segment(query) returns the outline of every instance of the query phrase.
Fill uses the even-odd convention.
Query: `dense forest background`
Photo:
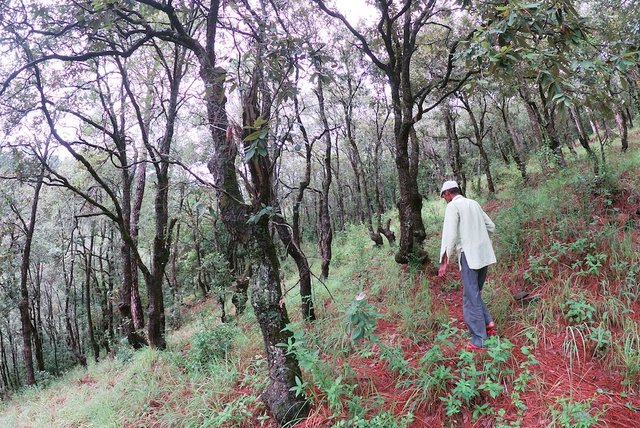
[[[303,331],[329,314],[322,292],[331,295],[332,274],[347,236],[354,237],[354,227],[366,230],[361,246],[376,248],[416,282],[416,272],[428,275],[436,262],[433,247],[442,220],[428,208],[444,179],[456,179],[465,192],[494,204],[501,189],[532,189],[544,179],[578,179],[574,192],[605,199],[612,210],[621,191],[634,207],[630,187],[613,186],[617,174],[636,174],[616,168],[635,151],[633,130],[640,103],[640,9],[636,1],[548,1],[528,2],[412,1],[312,2],[271,0],[201,1],[20,1],[0,0],[0,115],[1,133],[0,172],[0,391],[7,398],[17,391],[44,384],[76,367],[84,367],[141,349],[166,350],[168,334],[184,326],[186,309],[199,301],[214,302],[217,321],[232,326],[248,315],[264,341],[264,383],[261,398],[272,421],[283,426],[305,418],[310,413],[308,357],[296,344],[305,342]],[[571,248],[566,241],[550,257],[562,258],[568,251],[590,257],[575,270],[598,275],[606,259],[591,240]],[[377,315],[355,301],[347,312],[352,342],[370,338]],[[547,259],[527,259],[529,285],[553,273]],[[506,258],[522,256],[522,236],[514,232],[512,241],[501,241],[500,255]],[[224,343],[224,334],[210,324],[205,341]],[[512,213],[511,222],[526,220],[528,213]],[[540,295],[530,287],[522,296]]]

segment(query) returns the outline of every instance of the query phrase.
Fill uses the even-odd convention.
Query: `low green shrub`
[[[596,313],[596,309],[594,305],[588,302],[583,294],[579,294],[568,299],[561,305],[563,312],[563,316],[566,320],[575,325],[585,323],[590,324],[594,321],[594,317]]]
[[[195,333],[191,340],[190,359],[198,368],[205,368],[212,362],[226,359],[234,344],[235,338],[240,334],[240,330],[236,327],[229,324],[220,324],[211,329]]]
[[[589,428],[598,425],[599,417],[605,412],[598,412],[591,408],[591,400],[579,401],[573,401],[571,398],[565,397],[558,398],[554,406],[550,408],[550,415],[552,420],[551,427],[578,428]]]
[[[409,413],[405,415],[395,416],[391,411],[382,411],[382,412],[374,416],[367,418],[360,416],[356,416],[348,420],[340,421],[332,426],[332,428],[382,428],[407,428],[410,423],[414,421],[414,417],[412,413]]]

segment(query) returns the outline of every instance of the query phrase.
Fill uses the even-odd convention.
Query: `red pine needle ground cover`
[[[578,344],[578,354],[570,361],[564,353],[563,344],[565,337],[564,324],[558,328],[545,331],[534,352],[538,364],[531,367],[535,380],[523,395],[527,409],[521,422],[523,427],[545,427],[551,424],[549,410],[556,402],[557,398],[570,396],[575,403],[591,400],[591,409],[600,413],[598,426],[623,427],[639,426],[640,398],[635,390],[623,386],[624,376],[609,361],[592,357],[592,351],[587,344]],[[397,389],[397,380],[387,365],[375,357],[368,358],[353,357],[350,362],[363,386],[359,392],[370,390],[385,401],[384,407],[402,415],[412,392]],[[640,201],[635,199],[629,189],[623,189],[609,208],[602,199],[594,201],[599,211],[594,217],[598,222],[583,227],[600,228],[612,225],[621,229],[631,219],[640,224]],[[410,427],[434,427],[447,426],[486,427],[494,425],[491,417],[480,417],[476,422],[472,422],[471,410],[463,410],[462,415],[452,419],[445,416],[444,404],[437,402],[414,411],[415,420]],[[432,344],[426,342],[414,345],[403,339],[398,331],[398,320],[380,319],[376,332],[383,341],[388,341],[401,349],[409,362],[418,360]],[[461,288],[443,291],[440,280],[431,273],[429,290],[433,302],[439,302],[447,306],[450,318],[456,319],[459,328],[464,329]],[[522,276],[527,267],[528,256],[535,250],[528,247],[519,263],[523,266],[515,275],[501,272],[490,272],[489,280],[497,281],[506,292],[515,293],[527,287],[522,281]],[[331,413],[326,407],[314,408],[308,419],[298,424],[296,428],[331,427],[339,418],[331,418]],[[518,325],[500,325],[499,330],[501,336],[507,338],[514,344],[513,355],[518,363],[525,359],[518,349],[525,344]],[[599,296],[600,279],[585,277],[575,278],[576,290],[591,291],[593,296]],[[510,399],[504,393],[490,402],[493,407],[507,409],[505,420],[516,420],[515,408],[509,416]],[[550,282],[535,290],[544,299],[561,277],[567,277],[571,272],[555,271]],[[640,315],[640,308],[637,301],[631,316],[637,322]],[[459,273],[453,273],[443,281],[459,281]],[[603,272],[610,272],[610,258],[603,263]],[[490,212],[497,209],[498,203],[494,201],[486,208]],[[512,310],[522,310],[522,304],[513,301]],[[636,229],[632,241],[638,245],[640,235]],[[616,291],[618,284],[610,280],[611,291]],[[620,331],[614,331],[614,337],[619,336]],[[604,252],[608,248],[597,248]],[[566,320],[558,319],[559,324]]]
[[[522,418],[518,418],[517,411],[507,392],[502,392],[495,400],[483,395],[483,399],[496,409],[506,409],[505,422],[520,420],[522,427],[546,427],[552,423],[549,410],[559,397],[571,397],[573,402],[584,402],[590,400],[592,412],[598,413],[598,426],[631,427],[640,425],[640,399],[636,384],[632,389],[623,385],[624,377],[618,365],[607,359],[593,357],[593,349],[585,340],[576,342],[577,352],[570,360],[562,349],[568,323],[561,316],[550,323],[556,328],[546,328],[539,332],[539,341],[533,352],[538,364],[531,366],[532,378],[522,397],[527,409]],[[552,296],[561,281],[570,279],[576,291],[588,292],[597,301],[600,295],[601,277],[608,279],[610,291],[616,292],[621,279],[613,275],[610,257],[603,262],[602,277],[574,276],[569,264],[571,253],[552,267],[550,277],[541,280],[533,286],[522,279],[529,266],[529,255],[537,256],[541,245],[538,241],[534,246],[525,244],[522,256],[513,262],[519,267],[508,270],[496,266],[489,272],[489,280],[497,285],[500,292],[515,294],[524,290],[544,300]],[[372,356],[364,357],[354,353],[347,357],[358,384],[354,393],[368,400],[383,400],[382,409],[391,411],[399,417],[407,413],[414,391],[398,388],[398,377],[379,356],[379,346],[372,345]],[[640,224],[640,201],[636,193],[624,188],[609,207],[604,200],[594,200],[595,211],[593,223],[571,225],[572,233],[577,236],[612,226],[621,229],[631,221]],[[465,407],[458,415],[447,417],[444,402],[436,399],[413,410],[414,420],[409,427],[492,427],[496,416],[482,416],[474,422],[471,409]],[[447,278],[439,279],[433,268],[422,273],[428,277],[429,291],[433,305],[446,306],[450,319],[455,319],[457,327],[464,330],[461,287],[450,287],[459,281],[459,273],[452,268]],[[407,363],[414,365],[434,344],[426,340],[413,343],[402,335],[400,318],[379,318],[375,332],[383,343],[401,350]],[[331,427],[340,420],[347,418],[347,414],[335,416],[327,405],[314,403],[309,417],[294,427],[299,428]],[[527,358],[519,351],[527,340],[522,334],[522,326],[516,323],[498,325],[499,335],[514,343],[512,352],[515,368]],[[260,422],[259,417],[265,413],[265,407],[259,402],[252,406],[253,418],[240,426],[276,428],[273,418]],[[253,391],[250,386],[240,384],[229,401],[244,395],[256,395],[260,391]],[[152,413],[161,403],[149,402],[150,411],[145,426],[155,426]],[[499,201],[492,201],[485,206],[490,215],[501,209]],[[524,311],[527,304],[512,300],[509,311]],[[636,323],[640,315],[640,303],[636,302],[630,315]],[[631,237],[637,249],[640,242],[637,226]],[[412,286],[415,295],[423,285],[416,279]],[[378,311],[385,314],[382,296],[376,305]],[[620,325],[612,328],[613,339],[620,336]],[[478,353],[473,357],[479,361],[487,357],[482,353]],[[603,244],[594,250],[608,252]],[[406,284],[410,283],[410,275],[406,272]],[[456,350],[448,350],[453,356]],[[536,227],[534,222],[527,226]]]

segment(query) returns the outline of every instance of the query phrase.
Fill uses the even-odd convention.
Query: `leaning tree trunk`
[[[302,300],[302,314],[305,321],[313,321],[316,319],[315,310],[312,297],[312,292],[311,273],[307,257],[299,246],[294,240],[291,232],[291,228],[279,211],[273,219],[279,238],[283,243],[287,252],[293,259],[296,264],[299,274],[300,292]]]
[[[311,176],[311,164],[313,143],[310,140],[306,128],[303,123],[301,118],[298,97],[294,96],[294,105],[298,126],[302,136],[305,146],[305,167],[304,174],[298,186],[298,192],[293,206],[292,223],[290,227],[282,215],[278,211],[278,216],[274,219],[279,236],[285,246],[288,254],[293,258],[298,270],[300,287],[301,305],[303,318],[307,321],[314,321],[316,318],[312,295],[312,285],[310,268],[307,257],[302,250],[300,235],[300,207],[304,197],[304,193],[310,184]],[[298,77],[298,69],[296,69],[296,82]],[[344,215],[342,215],[342,223],[344,219]]]

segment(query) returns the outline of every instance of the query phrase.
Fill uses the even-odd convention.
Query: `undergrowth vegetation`
[[[474,353],[458,347],[465,337],[457,278],[435,281],[431,267],[415,263],[403,268],[393,261],[393,248],[373,248],[364,227],[352,226],[336,236],[331,275],[327,281],[313,280],[318,321],[307,325],[301,321],[293,262],[284,261],[286,301],[291,318],[292,341],[279,345],[297,357],[303,373],[293,391],[310,401],[314,410],[303,426],[365,427],[452,426],[483,424],[499,427],[518,427],[534,422],[559,427],[599,427],[617,399],[617,408],[637,409],[640,383],[640,329],[638,319],[640,288],[640,262],[638,252],[640,209],[640,157],[635,150],[628,156],[613,156],[603,174],[595,177],[586,173],[590,165],[581,163],[546,177],[541,172],[533,175],[534,184],[511,180],[496,197],[489,212],[497,226],[495,241],[499,264],[492,268],[484,293],[501,335],[488,340],[486,353]],[[258,396],[267,382],[267,365],[254,317],[249,313],[227,324],[219,324],[219,311],[211,300],[199,304],[198,310],[185,308],[183,327],[170,335],[168,351],[143,350],[135,352],[123,346],[114,357],[84,370],[73,370],[65,378],[29,389],[2,407],[0,426],[155,426],[206,427],[274,426]],[[435,264],[444,205],[440,200],[425,201],[424,216],[428,234],[427,251]],[[582,374],[587,366],[612,382],[581,390]],[[623,382],[621,390],[610,390],[612,383]]]

